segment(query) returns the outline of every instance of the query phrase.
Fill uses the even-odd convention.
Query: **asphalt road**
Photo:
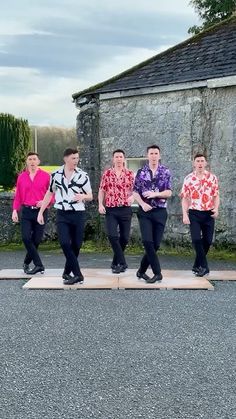
[[[214,291],[109,290],[51,291],[22,289],[23,281],[2,280],[0,284],[0,355],[0,419],[7,419],[85,419],[89,418],[116,419],[198,419],[231,419],[236,417],[236,329],[235,325],[236,313],[236,282],[216,282]],[[81,255],[81,267],[105,267],[110,264],[110,255]],[[0,256],[0,268],[20,268],[22,262],[23,252],[8,253],[2,252]],[[191,259],[161,257],[163,268],[189,269]],[[42,255],[47,267],[62,267],[64,262],[63,255],[53,255],[46,252]],[[211,269],[236,269],[235,264],[211,261]],[[129,267],[137,267],[138,257],[128,257]]]

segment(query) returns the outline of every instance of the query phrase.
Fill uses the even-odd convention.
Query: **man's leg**
[[[78,262],[78,260],[79,252],[82,245],[84,236],[85,216],[85,212],[83,211],[79,211],[73,214],[74,222],[69,226],[70,230],[71,244],[71,249],[75,256]],[[68,275],[73,271],[72,268],[71,262],[70,260],[66,260],[64,271],[64,273]],[[79,270],[81,274],[80,267],[79,268]],[[78,264],[79,265],[79,261]]]
[[[44,212],[44,220],[45,224],[44,225],[40,225],[37,221],[37,218],[38,212],[37,210],[34,216],[35,218],[33,222],[32,223],[32,237],[31,235],[32,241],[36,249],[38,250],[39,245],[42,241],[46,223],[47,221],[48,216],[48,212],[46,209]],[[28,254],[27,252],[24,262],[24,263],[29,265],[30,264],[32,260]]]
[[[126,247],[129,241],[131,224],[132,215],[132,211],[131,207],[127,207],[123,208],[120,208],[119,211],[120,213],[118,217],[117,216],[119,228],[119,240],[120,246],[123,252],[123,256]],[[111,262],[115,265],[117,265],[117,263],[116,258],[113,258],[113,262]],[[125,261],[125,265],[127,268],[127,265]],[[124,258],[125,260],[125,255]]]
[[[35,223],[35,219],[37,218],[38,211],[32,210],[29,208],[23,208],[22,212],[21,225],[22,240],[24,244],[27,251],[28,259],[28,260],[32,260],[35,266],[39,267],[43,267],[43,265],[40,257],[37,251],[37,249],[32,239],[32,236]],[[43,231],[45,226],[41,226]],[[32,212],[35,211],[35,214]]]
[[[117,213],[116,208],[110,208],[106,210],[105,222],[106,220],[106,227],[108,238],[112,248],[114,256],[113,255],[113,260],[115,260],[118,266],[118,264],[125,265],[125,260],[124,256],[123,251],[120,244],[118,232],[118,224]]]
[[[138,216],[141,234],[143,244],[145,251],[145,253],[141,261],[139,271],[141,274],[145,273],[150,264],[154,274],[155,275],[160,274],[161,270],[160,266],[159,261],[156,254],[154,245],[153,230],[154,224],[152,218],[152,214],[147,212],[146,214],[143,210],[139,210]]]
[[[68,266],[70,267],[72,272],[73,272],[74,276],[78,276],[81,274],[77,258],[73,250],[72,251],[71,238],[71,216],[70,212],[62,211],[58,210],[57,215],[57,229],[59,242],[64,254],[66,259],[65,268]]]
[[[208,252],[213,240],[214,231],[215,221],[213,217],[211,217],[211,213],[210,212],[206,214],[206,217],[202,225],[202,242],[205,254],[206,256]],[[209,271],[208,264],[208,262],[206,266]]]
[[[196,267],[201,267],[207,269],[207,264],[206,255],[203,247],[202,234],[202,227],[201,229],[202,222],[204,218],[204,214],[200,211],[194,210],[190,210],[189,212],[190,226],[190,230],[192,242],[196,254],[195,263],[197,262],[199,265]]]

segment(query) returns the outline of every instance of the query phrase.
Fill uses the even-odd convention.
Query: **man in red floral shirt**
[[[212,242],[214,230],[215,219],[218,215],[219,201],[219,190],[217,177],[206,169],[207,161],[204,155],[199,153],[194,156],[193,165],[194,171],[185,177],[181,193],[182,202],[183,222],[185,224],[189,224],[192,242],[196,255],[195,261],[192,270],[197,276],[201,277],[209,273],[209,270],[206,256]]]
[[[106,226],[108,237],[114,254],[111,267],[113,273],[118,273],[123,272],[127,269],[127,265],[124,254],[124,251],[128,243],[129,238],[132,214],[131,204],[133,203],[133,197],[132,195],[134,179],[134,173],[125,167],[125,154],[123,150],[118,149],[113,152],[113,166],[104,172],[102,176],[98,195],[99,211],[100,214],[105,214]]]

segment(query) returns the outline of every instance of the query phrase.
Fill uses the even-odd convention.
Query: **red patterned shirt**
[[[180,194],[181,198],[187,198],[190,200],[190,204],[189,209],[193,209],[201,211],[213,210],[214,206],[214,198],[219,194],[219,190],[217,177],[213,174],[205,170],[202,180],[197,177],[195,172],[190,173],[189,175],[185,177],[182,189]]]
[[[100,189],[105,192],[105,206],[108,207],[131,206],[128,202],[128,198],[132,195],[134,180],[134,174],[131,170],[123,168],[119,177],[113,168],[110,168],[103,173],[100,184]]]

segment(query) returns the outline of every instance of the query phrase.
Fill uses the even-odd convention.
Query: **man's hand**
[[[83,202],[83,201],[85,198],[85,194],[83,194],[77,193],[77,195],[76,193],[72,199],[73,202]]]
[[[44,219],[43,214],[41,214],[39,213],[37,217],[37,221],[40,225],[44,225]]]
[[[106,210],[104,206],[105,205],[100,204],[98,210],[101,215],[106,214]]]
[[[217,218],[219,213],[218,210],[219,209],[213,209],[211,210],[213,214],[211,214],[212,219],[213,218]]]
[[[146,191],[141,194],[146,198],[150,199],[152,198],[156,198],[157,196],[157,192],[151,191]]]
[[[183,217],[183,224],[189,225],[190,223],[189,217],[188,214],[184,214]]]
[[[148,204],[147,203],[143,203],[141,206],[144,212],[148,212],[148,211],[152,210],[152,206],[151,206]]]
[[[17,210],[13,210],[12,215],[12,220],[14,223],[18,223],[19,222],[19,218],[18,215]]]

